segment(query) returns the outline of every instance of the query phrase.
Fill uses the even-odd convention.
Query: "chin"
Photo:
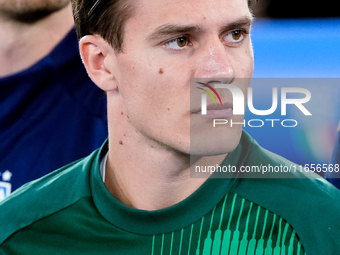
[[[213,132],[206,134],[200,134],[199,132],[195,133],[191,136],[190,147],[190,155],[205,156],[212,156],[224,154],[228,153],[234,150],[237,146],[239,144],[242,132],[242,129],[238,128],[232,129],[225,130],[221,133],[222,132]]]

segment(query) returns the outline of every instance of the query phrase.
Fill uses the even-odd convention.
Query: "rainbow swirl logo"
[[[201,82],[197,82],[197,83],[202,85],[208,88],[216,95],[219,100],[219,101],[222,106],[222,102],[220,97],[216,90],[211,86],[207,84]],[[217,103],[212,93],[210,92],[206,89],[199,87],[195,87],[204,91],[208,94],[210,95],[210,96],[213,100],[216,106],[217,104]]]

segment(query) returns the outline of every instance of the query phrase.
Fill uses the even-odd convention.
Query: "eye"
[[[192,44],[189,39],[188,37],[183,36],[171,40],[166,43],[166,46],[171,49],[174,50],[181,50],[187,46],[191,46]]]
[[[247,33],[246,32],[242,30],[236,30],[229,32],[224,38],[227,43],[229,42],[230,43],[237,43],[242,42],[245,36],[243,36]]]

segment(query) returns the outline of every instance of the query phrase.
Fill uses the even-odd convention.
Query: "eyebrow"
[[[165,24],[156,29],[157,30],[147,37],[152,40],[160,38],[164,36],[169,36],[193,32],[197,32],[201,30],[200,26],[184,26],[169,24]],[[250,17],[246,16],[230,23],[222,27],[222,31],[226,31],[235,29],[240,27],[247,26],[251,26],[253,21],[253,17]]]
[[[166,24],[157,29],[156,30],[155,32],[151,34],[148,38],[151,39],[156,39],[163,36],[175,35],[183,33],[186,33],[198,31],[200,30],[200,27],[198,26],[179,26],[170,24]]]
[[[246,17],[239,19],[226,25],[222,27],[222,31],[228,31],[236,29],[242,27],[246,27],[244,26],[250,27],[252,24],[254,19],[255,18],[246,16]]]

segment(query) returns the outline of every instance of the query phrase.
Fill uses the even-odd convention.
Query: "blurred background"
[[[329,163],[336,138],[336,131],[340,118],[340,11],[335,1],[326,0],[322,1],[304,0],[295,1],[291,0],[281,1],[259,0],[256,4],[252,3],[252,7],[256,19],[253,26],[252,35],[255,59],[254,80],[254,108],[259,109],[269,109],[271,105],[271,87],[278,87],[280,98],[280,87],[290,87],[294,86],[307,88],[311,93],[312,98],[306,106],[313,116],[304,116],[296,107],[291,109],[287,108],[287,116],[281,116],[279,108],[272,116],[256,116],[247,111],[244,119],[263,119],[267,118],[284,119],[294,119],[298,121],[298,125],[293,128],[287,128],[277,125],[272,129],[270,125],[260,128],[245,128],[262,146],[299,164],[318,164]],[[259,86],[259,82],[268,85]]]

